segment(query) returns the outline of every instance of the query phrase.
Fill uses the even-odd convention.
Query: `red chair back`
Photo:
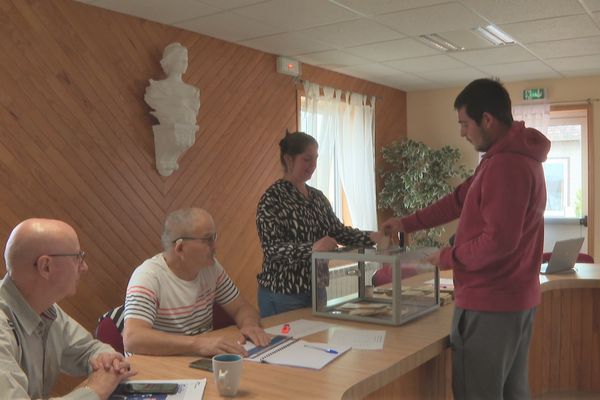
[[[111,345],[119,353],[124,354],[124,347],[123,343],[122,332],[124,325],[124,316],[123,314],[124,308],[123,304],[101,316],[98,323],[95,333],[95,337],[102,342]]]
[[[213,303],[213,330],[224,328],[233,325],[235,325],[235,321],[231,317],[219,304]]]
[[[594,263],[594,259],[592,256],[585,253],[579,253],[576,260],[577,263]],[[542,259],[542,263],[548,263],[552,254],[551,252],[546,252],[548,253],[543,253]]]

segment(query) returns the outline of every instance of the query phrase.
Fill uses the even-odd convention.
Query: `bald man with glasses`
[[[128,285],[125,306],[124,348],[127,352],[140,354],[163,355],[193,354],[207,356],[223,353],[247,354],[242,344],[249,338],[255,344],[263,346],[269,344],[269,337],[261,327],[257,310],[243,299],[235,285],[219,262],[215,259],[216,241],[217,236],[214,221],[209,213],[198,208],[176,210],[167,216],[161,240],[164,251],[145,261],[134,271]],[[212,306],[216,301],[235,321],[240,330],[239,337],[207,336],[201,334],[212,330]]]
[[[73,228],[62,221],[36,218],[23,221],[13,229],[8,239],[4,254],[7,272],[0,284],[0,398],[8,399],[48,398],[60,371],[76,376],[89,376],[86,386],[75,390],[65,397],[69,399],[107,399],[119,382],[135,374],[129,370],[129,364],[111,347],[93,339],[91,335],[55,303],[75,293],[81,276],[88,268],[76,234]]]

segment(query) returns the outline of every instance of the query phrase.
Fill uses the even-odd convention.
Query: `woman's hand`
[[[324,237],[320,239],[313,244],[312,249],[314,251],[331,251],[337,249],[338,244],[336,240],[333,238],[329,236],[324,236]]]

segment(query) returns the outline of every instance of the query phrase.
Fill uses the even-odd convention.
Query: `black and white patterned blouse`
[[[280,179],[270,186],[259,201],[256,220],[258,232],[264,254],[263,271],[257,275],[258,285],[277,293],[294,294],[311,292],[311,262],[312,244],[326,235],[335,238],[338,243],[345,245],[374,245],[366,232],[344,226],[334,213],[328,200],[321,191],[307,185],[309,194],[308,199],[302,195],[290,181]]]

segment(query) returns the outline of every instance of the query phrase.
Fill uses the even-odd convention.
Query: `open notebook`
[[[270,345],[265,347],[257,347],[248,343],[246,348],[249,354],[246,359],[251,361],[296,367],[315,369],[320,369],[339,356],[351,349],[349,346],[338,346],[332,347],[325,343],[313,343],[291,337],[279,336],[275,336],[272,340]]]

